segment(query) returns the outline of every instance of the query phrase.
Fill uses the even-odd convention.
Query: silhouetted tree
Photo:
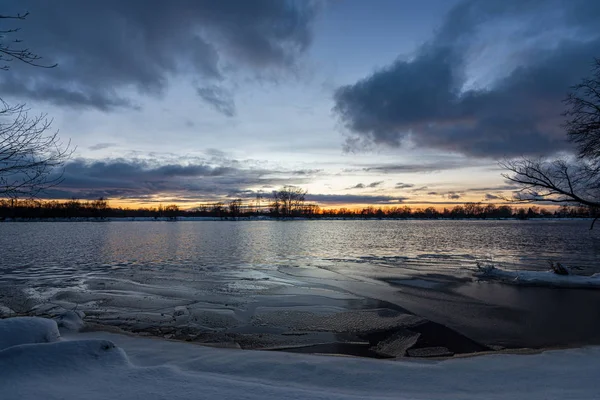
[[[263,202],[262,204],[264,196],[262,191],[260,191],[256,193],[255,202],[255,211],[257,214],[262,212]]]
[[[273,192],[273,208],[275,208],[275,204],[278,204],[277,213],[287,217],[290,217],[301,213],[307,191],[298,187],[287,185],[278,190]]]
[[[0,196],[7,197],[36,197],[40,192],[61,182],[63,174],[53,175],[55,169],[62,166],[72,153],[69,143],[64,144],[58,139],[57,132],[47,133],[52,123],[44,114],[34,117],[29,116],[28,110],[24,104],[10,105],[0,98]],[[20,29],[13,28],[9,29],[0,29],[0,70],[9,70],[13,61],[21,62],[35,67],[52,68],[57,64],[49,65],[41,64],[41,57],[21,45],[21,41],[11,37]],[[0,15],[0,21],[21,20],[25,19],[28,14],[14,16]]]
[[[177,215],[179,211],[179,207],[174,204],[170,204],[172,205],[167,205],[164,209],[164,215],[171,220],[175,220],[177,219]]]
[[[237,198],[239,199],[230,200],[228,207],[230,216],[234,218],[238,218],[240,215],[242,204],[242,199]]]
[[[503,205],[499,207],[497,213],[497,217],[502,218],[510,218],[513,214],[513,208],[507,205]]]
[[[92,214],[94,217],[104,219],[106,211],[107,211],[108,207],[108,203],[106,199],[102,197],[98,198],[100,199],[95,200],[90,203],[90,207],[92,211]]]
[[[78,199],[74,198],[71,199],[66,202],[65,203],[65,208],[67,212],[67,216],[68,218],[77,217],[80,209],[81,209],[81,203]]]
[[[600,60],[596,59],[595,63],[590,77],[582,80],[579,84],[572,87],[572,91],[565,100],[568,108],[564,114],[567,118],[565,125],[569,139],[577,145],[578,158],[574,161],[563,159],[552,160],[523,158],[518,160],[506,160],[499,164],[508,171],[503,176],[520,187],[519,191],[515,193],[514,199],[518,201],[531,202],[548,202],[577,204],[590,208],[593,214],[600,206]]]
[[[211,213],[215,216],[221,218],[223,218],[225,210],[225,207],[223,203],[222,202],[218,202],[214,204],[213,204],[211,209]]]
[[[423,211],[424,213],[424,217],[429,219],[436,218],[438,217],[438,213],[436,209],[433,207],[428,207]]]
[[[565,101],[568,106],[568,110],[564,114],[567,118],[565,125],[566,130],[570,140],[577,145],[578,153],[580,157],[585,159],[590,162],[597,168],[599,167],[598,162],[600,159],[600,59],[596,59],[593,67],[591,76],[582,80],[580,83],[574,86]]]

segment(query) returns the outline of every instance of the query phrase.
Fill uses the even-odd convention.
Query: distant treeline
[[[421,208],[413,208],[406,206],[367,207],[358,209],[343,208],[335,209],[322,209],[317,205],[300,202],[292,205],[275,201],[265,204],[253,201],[245,203],[240,199],[234,199],[227,203],[221,202],[200,205],[194,208],[185,210],[175,205],[170,205],[136,209],[111,207],[106,199],[101,199],[90,201],[83,201],[75,199],[64,201],[17,200],[0,200],[0,219],[48,219],[91,218],[95,219],[118,218],[159,218],[176,219],[180,217],[209,217],[225,219],[236,219],[242,217],[250,217],[267,216],[275,218],[292,218],[297,217],[316,218],[371,219],[375,218],[406,219],[410,218],[429,219],[463,219],[467,218],[482,219],[515,218],[522,219],[545,218],[582,218],[595,217],[594,211],[584,207],[563,206],[553,210],[533,206],[529,207],[512,207],[508,205],[469,203],[439,210],[433,207]]]

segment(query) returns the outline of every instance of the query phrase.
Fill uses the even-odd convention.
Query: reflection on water
[[[203,221],[198,222],[22,223],[0,223],[0,269],[3,273],[2,279],[35,278],[56,280],[71,279],[80,274],[128,269],[151,275],[153,271],[167,271],[172,274],[240,273],[235,270],[267,270],[279,267],[316,265],[332,270],[338,265],[359,264],[352,269],[363,276],[384,268],[386,276],[426,272],[444,273],[453,268],[472,267],[476,260],[492,258],[495,263],[511,268],[546,269],[549,259],[584,268],[585,272],[597,272],[600,258],[600,232],[588,230],[588,221],[285,221],[233,221],[229,222]]]

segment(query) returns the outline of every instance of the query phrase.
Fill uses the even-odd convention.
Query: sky
[[[21,28],[13,35],[55,69],[13,64],[9,71],[0,71],[1,98],[12,103],[26,103],[32,114],[46,113],[63,140],[76,149],[65,167],[63,183],[44,194],[49,198],[110,199],[112,204],[137,206],[175,203],[191,208],[197,203],[266,196],[283,185],[296,185],[308,191],[307,200],[325,206],[444,206],[471,201],[497,202],[517,189],[503,180],[497,160],[509,158],[568,155],[572,149],[561,126],[564,99],[570,87],[589,74],[594,57],[600,57],[600,2],[596,0],[328,0],[318,1],[248,0],[128,0],[82,1],[1,0],[3,14],[30,12],[25,21],[1,20],[2,29]]]

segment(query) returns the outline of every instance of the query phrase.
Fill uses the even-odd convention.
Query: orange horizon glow
[[[409,207],[413,210],[432,207],[437,211],[443,211],[445,208],[450,209],[470,203],[487,204],[493,204],[498,207],[503,205],[520,208],[539,207],[537,208],[551,210],[559,208],[559,205],[543,205],[532,203],[518,203],[503,201],[480,201],[466,200],[462,202],[444,203],[430,203],[424,202],[387,204],[369,203],[343,203],[323,204],[306,202],[309,204],[315,204],[322,210],[338,210],[344,208],[350,211],[359,211],[371,207],[376,210],[380,208],[384,210],[394,207],[400,208]],[[183,210],[190,210],[205,205],[211,205],[220,201],[218,200],[191,202],[178,202],[177,200],[153,201],[144,202],[128,200],[105,198],[110,208],[135,209],[149,209],[168,206],[169,205],[176,205]],[[42,199],[38,201],[52,201],[65,202],[73,199]],[[233,199],[220,200],[225,206]],[[90,202],[95,200],[79,199],[75,199],[82,202]],[[266,200],[262,205],[262,209],[268,207]]]

